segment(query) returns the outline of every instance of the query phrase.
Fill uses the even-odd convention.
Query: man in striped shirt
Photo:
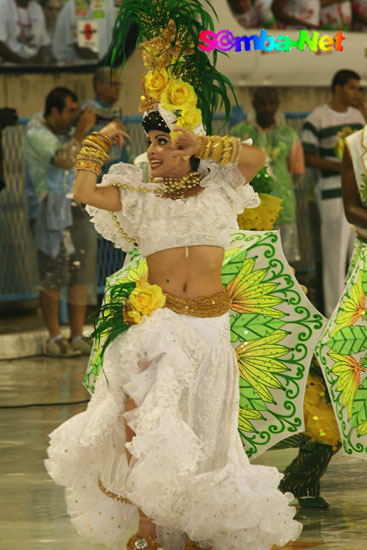
[[[341,70],[334,75],[332,83],[332,97],[329,103],[317,107],[307,118],[304,123],[301,136],[305,154],[306,166],[317,170],[319,174],[318,183],[316,187],[316,196],[320,215],[324,305],[324,312],[329,317],[332,313],[344,288],[344,281],[348,252],[351,248],[353,235],[344,214],[341,193],[341,162],[346,136],[364,127],[365,121],[363,115],[357,108],[360,96],[360,77],[356,72],[349,70]]]

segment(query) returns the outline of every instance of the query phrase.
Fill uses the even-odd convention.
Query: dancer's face
[[[185,160],[181,157],[177,156],[173,156],[173,152],[172,143],[170,139],[170,134],[157,130],[152,130],[148,132],[148,158],[151,168],[151,173],[153,177],[172,177],[177,178],[182,177],[190,172],[191,169],[189,160]]]

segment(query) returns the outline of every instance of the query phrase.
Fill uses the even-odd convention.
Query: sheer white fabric
[[[231,164],[222,167],[213,162],[201,163],[200,170],[207,174],[200,184],[205,189],[199,195],[179,200],[161,198],[150,192],[145,193],[128,189],[120,188],[122,209],[114,213],[123,231],[136,242],[142,255],[147,256],[158,251],[182,246],[205,245],[218,246],[228,250],[230,243],[229,235],[238,230],[237,215],[243,212],[245,208],[252,208],[259,205],[259,199],[250,184],[246,184],[244,177],[236,166]],[[116,247],[128,251],[135,246],[123,237],[109,212],[90,206],[86,207],[98,232],[105,238],[113,242]],[[115,183],[150,189],[157,188],[156,184],[142,183],[142,173],[139,167],[121,163],[112,166],[108,174],[104,176],[101,185],[106,186]]]
[[[238,370],[235,354],[230,343],[228,314],[215,318],[202,319],[177,314],[166,308],[158,310],[115,340],[106,351],[104,365],[87,411],[72,418],[52,433],[47,468],[54,480],[67,488],[68,511],[79,533],[116,550],[124,550],[127,541],[137,530],[138,516],[135,506],[119,502],[103,494],[98,487],[98,477],[108,490],[127,498],[156,522],[163,550],[183,550],[185,541],[184,533],[216,550],[264,550],[297,538],[302,527],[292,519],[296,509],[288,506],[291,495],[283,495],[277,488],[282,475],[274,468],[249,464],[237,432],[239,387]],[[125,415],[136,435],[127,446],[133,457],[129,470],[124,451],[124,401],[126,394],[133,398],[138,407]]]

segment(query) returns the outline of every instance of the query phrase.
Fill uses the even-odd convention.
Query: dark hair
[[[189,160],[190,162],[191,169],[194,171],[197,171],[200,163],[200,159],[192,155]]]
[[[93,86],[95,90],[96,84],[98,82],[102,82],[109,81],[109,79],[113,73],[117,73],[117,68],[109,69],[111,68],[104,65],[99,67],[95,70],[95,71],[93,75]]]
[[[279,101],[279,97],[278,92],[276,88],[272,86],[262,86],[257,88],[253,91],[252,100],[257,102],[259,94],[266,93],[275,95],[277,101]]]
[[[156,130],[161,131],[166,133],[170,133],[170,130],[165,121],[158,111],[150,111],[143,117],[142,122],[143,129],[147,135],[150,130]]]
[[[331,86],[332,91],[334,94],[336,85],[344,86],[348,81],[349,80],[353,79],[358,80],[361,78],[359,74],[354,71],[346,69],[344,69],[339,71],[334,75]]]
[[[69,89],[64,87],[57,87],[50,91],[46,98],[44,116],[46,117],[50,115],[53,107],[56,107],[59,112],[63,110],[65,106],[65,101],[67,97],[70,97],[72,101],[77,102],[78,99],[75,93]]]

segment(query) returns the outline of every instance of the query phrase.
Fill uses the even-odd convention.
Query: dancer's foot
[[[127,544],[127,550],[159,550],[158,547],[157,543],[149,536],[143,538],[138,535],[136,535],[129,539],[129,540]]]
[[[150,537],[154,540],[156,538],[155,525],[152,520],[145,515],[143,515],[140,511],[140,518],[138,535],[143,538]]]
[[[155,525],[152,520],[139,511],[140,515],[139,529],[138,534],[132,537],[128,542],[127,546],[127,550],[158,550],[158,546],[155,540]]]
[[[322,509],[330,507],[328,503],[323,497],[319,496],[307,496],[305,497],[299,497],[298,500],[300,506],[304,508],[317,508]]]

